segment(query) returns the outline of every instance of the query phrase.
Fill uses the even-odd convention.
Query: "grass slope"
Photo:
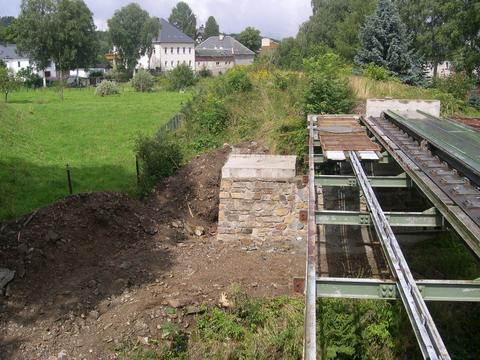
[[[94,89],[70,89],[65,92],[65,100],[61,102],[57,92],[51,89],[35,91],[23,91],[11,94],[8,104],[0,104],[0,194],[0,219],[15,217],[63,197],[68,194],[65,167],[68,162],[72,170],[74,192],[109,190],[133,192],[135,188],[135,165],[134,148],[135,138],[140,134],[152,134],[178,111],[189,95],[169,92],[137,93],[125,86],[120,94],[103,98],[94,96]]]

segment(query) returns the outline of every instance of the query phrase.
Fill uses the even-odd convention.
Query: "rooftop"
[[[27,57],[17,54],[17,48],[15,44],[4,44],[0,43],[0,59],[23,59]]]
[[[185,34],[180,30],[166,20],[162,18],[160,20],[161,25],[161,29],[158,37],[154,39],[154,42],[167,43],[194,43],[194,40]]]
[[[196,48],[197,51],[210,50],[225,50],[229,51],[235,55],[252,55],[256,54],[231,36],[226,36],[220,35],[218,36],[212,36],[207,39],[198,45]]]

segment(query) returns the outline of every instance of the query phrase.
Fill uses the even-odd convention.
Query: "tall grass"
[[[458,114],[462,114],[473,115],[478,114],[480,117],[480,112],[476,111],[472,108],[466,105],[464,101],[457,99],[451,94],[440,91],[438,89],[413,86],[403,84],[397,81],[379,81],[360,76],[350,76],[350,82],[358,100],[364,101],[369,98],[383,98],[388,97],[402,99],[436,99],[441,101],[441,109],[442,115],[447,116]]]

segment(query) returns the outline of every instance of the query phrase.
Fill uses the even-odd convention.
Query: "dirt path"
[[[56,359],[68,354],[62,359],[115,359],[114,349],[125,342],[145,338],[160,338],[162,324],[169,322],[177,323],[188,331],[200,304],[217,304],[221,294],[236,284],[254,296],[271,296],[291,293],[292,277],[303,274],[303,254],[294,249],[287,251],[272,247],[250,251],[244,248],[217,242],[215,238],[220,171],[231,149],[226,146],[212,153],[208,153],[194,159],[174,176],[161,184],[145,203],[118,193],[97,193],[76,195],[40,210],[32,218],[28,215],[0,226],[0,267],[16,270],[15,279],[8,285],[6,296],[0,297],[0,359]]]

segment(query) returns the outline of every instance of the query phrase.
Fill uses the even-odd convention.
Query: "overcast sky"
[[[220,26],[220,31],[229,33],[242,31],[247,26],[252,26],[261,30],[262,35],[279,39],[296,35],[299,27],[311,14],[310,0],[186,0],[197,16],[197,26],[205,22],[208,17],[213,14]],[[94,19],[98,28],[102,30],[106,29],[107,20],[112,16],[115,10],[131,2],[131,0],[84,0],[94,15]],[[135,1],[153,16],[168,18],[172,8],[178,0],[139,0]],[[10,15],[17,16],[19,12],[19,7],[21,0],[0,0],[0,16]]]

